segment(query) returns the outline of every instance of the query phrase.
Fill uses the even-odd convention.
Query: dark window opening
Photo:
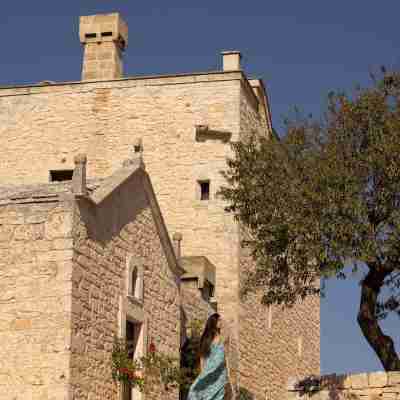
[[[52,182],[71,181],[73,176],[73,170],[52,170],[54,171],[50,171],[50,181]]]
[[[85,38],[89,38],[88,39],[92,38],[96,38],[97,36],[97,34],[95,33],[86,33],[85,36]]]
[[[209,200],[210,198],[210,181],[201,181],[199,182],[200,190],[200,200]]]
[[[103,37],[108,37],[113,36],[113,33],[111,32],[102,32],[101,35]]]
[[[130,294],[135,297],[137,297],[137,292],[136,294],[137,288],[137,283],[138,277],[137,270],[135,267],[132,272],[131,279],[131,292]]]
[[[215,290],[214,285],[210,284],[209,284],[209,296],[210,298],[214,297],[214,294]]]
[[[206,300],[207,301],[209,301],[210,298],[214,297],[214,285],[207,281],[205,281],[204,286],[203,293]]]

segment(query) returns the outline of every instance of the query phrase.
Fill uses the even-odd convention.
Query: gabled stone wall
[[[145,319],[144,334],[148,343],[153,342],[158,350],[179,357],[180,335],[180,300],[179,279],[171,269],[155,221],[155,216],[151,208],[148,196],[143,188],[142,176],[138,174],[133,176],[124,184],[108,196],[100,205],[96,206],[85,200],[79,202],[74,215],[74,255],[72,299],[72,368],[71,381],[74,400],[118,400],[119,388],[111,379],[111,360],[110,356],[114,335],[119,335],[120,323],[120,298],[126,299],[126,275],[128,260],[133,259],[143,267],[144,273],[142,310]],[[162,387],[154,387],[145,400],[177,399],[178,393],[174,391],[165,392]]]

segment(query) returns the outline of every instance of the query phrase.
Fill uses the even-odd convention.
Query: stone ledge
[[[216,273],[216,269],[214,265],[209,261],[207,257],[203,256],[191,256],[181,258],[181,264],[182,268],[186,271],[181,278],[183,280],[189,280],[196,279],[198,282],[198,288],[203,289],[206,281],[208,281],[211,285],[215,287],[216,283],[215,275]]]
[[[207,72],[187,73],[177,74],[155,75],[149,75],[126,77],[107,80],[74,81],[60,82],[54,82],[47,84],[40,83],[36,84],[0,86],[0,97],[4,96],[21,95],[27,95],[37,93],[62,92],[65,87],[87,87],[89,91],[93,85],[99,84],[103,87],[108,88],[128,88],[134,86],[144,86],[148,83],[157,85],[172,84],[178,84],[236,80],[248,79],[243,72],[239,71],[234,72],[214,71]]]
[[[376,388],[380,388],[385,387],[388,383],[388,374],[385,372],[378,372],[374,373],[370,373],[369,376],[369,387]]]
[[[379,371],[381,372],[353,374],[338,375],[334,374],[318,377],[307,377],[302,379],[296,378],[290,378],[287,385],[288,394],[286,399],[291,399],[311,396],[318,400],[333,400],[343,398],[347,398],[357,400],[365,398],[369,400],[400,400],[400,372],[389,372]]]

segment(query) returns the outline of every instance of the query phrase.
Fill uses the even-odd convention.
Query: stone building
[[[0,399],[117,399],[121,395],[112,383],[106,359],[110,349],[110,337],[117,332],[121,335],[139,335],[138,351],[145,351],[149,337],[166,350],[178,353],[185,320],[198,313],[205,316],[216,306],[208,301],[213,293],[219,311],[230,324],[236,348],[234,381],[250,399],[278,399],[284,394],[288,377],[301,373],[319,373],[319,300],[308,300],[289,310],[261,307],[256,295],[244,301],[239,296],[239,278],[250,263],[240,246],[240,227],[224,209],[226,205],[217,193],[224,181],[220,172],[226,168],[226,158],[231,155],[230,142],[239,140],[251,131],[270,138],[272,129],[268,97],[262,80],[248,78],[241,68],[239,51],[223,52],[221,71],[176,75],[123,77],[122,54],[128,44],[128,27],[118,14],[86,16],[80,19],[80,40],[84,47],[82,80],[77,82],[45,82],[25,86],[0,88],[0,137],[2,152],[0,163],[0,241],[0,337]],[[135,286],[142,300],[138,301],[131,291],[133,271],[143,282]],[[176,392],[153,397],[176,398]]]

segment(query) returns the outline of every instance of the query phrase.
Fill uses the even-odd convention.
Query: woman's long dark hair
[[[220,315],[218,313],[214,313],[209,317],[207,321],[202,335],[200,340],[200,344],[199,353],[200,357],[205,358],[209,355],[210,351],[211,345],[215,337],[218,333],[217,324],[218,326],[218,320],[220,319]]]

